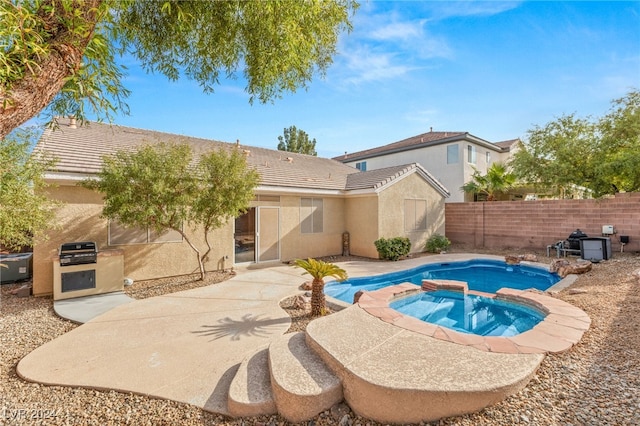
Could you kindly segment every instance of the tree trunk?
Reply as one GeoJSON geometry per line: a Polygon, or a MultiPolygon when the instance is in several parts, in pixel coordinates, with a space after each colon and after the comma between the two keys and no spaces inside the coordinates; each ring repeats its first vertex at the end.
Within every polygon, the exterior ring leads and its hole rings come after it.
{"type": "Polygon", "coordinates": [[[326,305],[324,291],[324,281],[321,279],[314,278],[312,285],[311,308],[311,314],[313,317],[318,316],[323,316],[326,312],[326,305]]]}
{"type": "Polygon", "coordinates": [[[200,279],[202,282],[205,278],[205,271],[203,262],[202,257],[204,257],[200,255],[200,251],[197,248],[189,239],[185,233],[181,230],[173,228],[170,228],[179,232],[188,244],[194,251],[199,265],[200,275],[200,279]]]}
{"type": "Polygon", "coordinates": [[[50,46],[50,54],[42,59],[35,73],[28,72],[23,79],[15,82],[9,89],[3,84],[0,88],[0,140],[14,129],[38,114],[42,109],[48,105],[65,84],[66,78],[72,75],[79,69],[86,47],[92,37],[97,21],[98,9],[103,0],[92,0],[78,1],[76,6],[69,14],[79,11],[89,24],[87,32],[83,35],[75,34],[59,23],[66,17],[62,16],[63,10],[56,0],[44,1],[41,11],[47,5],[54,5],[56,13],[52,18],[58,18],[52,23],[50,36],[46,41],[50,46]]]}

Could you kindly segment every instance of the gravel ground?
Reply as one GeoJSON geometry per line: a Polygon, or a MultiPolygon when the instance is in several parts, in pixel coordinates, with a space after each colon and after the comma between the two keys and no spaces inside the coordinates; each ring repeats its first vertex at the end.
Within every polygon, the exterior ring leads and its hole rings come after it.
{"type": "MultiPolygon", "coordinates": [[[[616,253],[612,260],[596,264],[591,272],[581,276],[571,288],[556,296],[581,308],[591,316],[592,325],[579,344],[566,353],[547,356],[532,381],[519,393],[500,403],[474,414],[441,420],[434,425],[640,425],[640,295],[640,284],[631,273],[640,269],[639,254],[616,253]]],[[[272,426],[288,424],[280,416],[234,419],[206,412],[189,405],[125,393],[47,386],[26,382],[17,377],[15,367],[19,360],[35,348],[76,327],[74,323],[55,317],[51,298],[18,298],[8,293],[19,285],[3,285],[0,289],[0,424],[120,425],[197,425],[272,426]]],[[[229,274],[213,273],[208,275],[205,283],[195,281],[193,277],[181,277],[137,283],[126,290],[132,297],[143,298],[215,283],[228,278],[229,274]]],[[[342,404],[317,416],[309,425],[374,426],[378,424],[355,415],[342,404]]],[[[291,298],[281,303],[293,318],[290,331],[303,330],[310,318],[306,312],[290,308],[291,298]]],[[[552,260],[541,256],[542,263],[552,260]]],[[[331,260],[339,261],[345,258],[336,257],[331,260]]]]}

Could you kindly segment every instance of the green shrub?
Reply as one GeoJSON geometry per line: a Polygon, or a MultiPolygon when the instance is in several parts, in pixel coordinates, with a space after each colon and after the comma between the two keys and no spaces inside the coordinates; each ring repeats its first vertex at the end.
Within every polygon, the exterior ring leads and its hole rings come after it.
{"type": "Polygon", "coordinates": [[[379,254],[380,258],[395,261],[409,253],[411,248],[411,243],[408,237],[396,237],[388,239],[382,238],[375,241],[374,243],[379,254]]]}
{"type": "Polygon", "coordinates": [[[444,236],[439,234],[433,234],[427,241],[425,245],[425,250],[429,252],[435,253],[439,253],[447,249],[451,244],[450,240],[444,236]]]}

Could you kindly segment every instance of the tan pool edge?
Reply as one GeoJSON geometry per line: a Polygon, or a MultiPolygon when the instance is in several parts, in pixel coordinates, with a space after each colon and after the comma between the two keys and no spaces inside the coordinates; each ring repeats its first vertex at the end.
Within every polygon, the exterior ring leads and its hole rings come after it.
{"type": "Polygon", "coordinates": [[[500,289],[495,295],[470,291],[469,293],[506,300],[535,308],[546,314],[545,319],[530,330],[514,336],[504,337],[485,336],[463,333],[405,315],[389,307],[389,303],[398,298],[424,291],[457,289],[461,291],[466,291],[466,283],[444,280],[425,280],[422,287],[409,283],[405,283],[387,287],[376,291],[363,293],[358,300],[358,305],[368,313],[390,324],[444,341],[473,347],[482,351],[513,354],[523,353],[556,353],[568,350],[581,339],[583,334],[589,328],[591,320],[585,312],[574,306],[555,298],[534,290],[518,290],[507,288],[500,289]],[[464,290],[460,289],[461,285],[465,286],[464,290]]]}

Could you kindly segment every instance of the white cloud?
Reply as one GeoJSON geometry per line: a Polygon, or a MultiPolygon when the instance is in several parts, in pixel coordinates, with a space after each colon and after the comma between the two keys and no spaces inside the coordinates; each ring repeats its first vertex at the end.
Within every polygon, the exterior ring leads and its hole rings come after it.
{"type": "Polygon", "coordinates": [[[366,46],[361,47],[348,53],[344,56],[346,60],[346,66],[351,77],[344,78],[346,82],[354,84],[390,79],[399,77],[409,72],[411,68],[405,65],[399,64],[394,58],[395,55],[391,53],[376,53],[372,51],[366,46]]]}
{"type": "Polygon", "coordinates": [[[386,25],[373,29],[369,35],[373,40],[382,40],[386,41],[393,40],[409,40],[423,37],[423,28],[421,22],[393,22],[386,25]]]}
{"type": "Polygon", "coordinates": [[[519,7],[522,2],[518,1],[444,1],[440,2],[430,2],[429,5],[432,5],[431,11],[433,19],[440,20],[452,17],[485,16],[490,16],[502,13],[519,7]]]}
{"type": "Polygon", "coordinates": [[[392,11],[369,7],[364,14],[359,15],[354,25],[355,31],[341,42],[341,56],[336,59],[335,71],[342,76],[341,81],[353,84],[359,84],[365,82],[382,81],[401,77],[414,70],[423,69],[433,65],[425,60],[437,58],[452,59],[453,53],[445,39],[428,33],[426,29],[427,20],[420,17],[403,17],[400,10],[392,11]]]}

